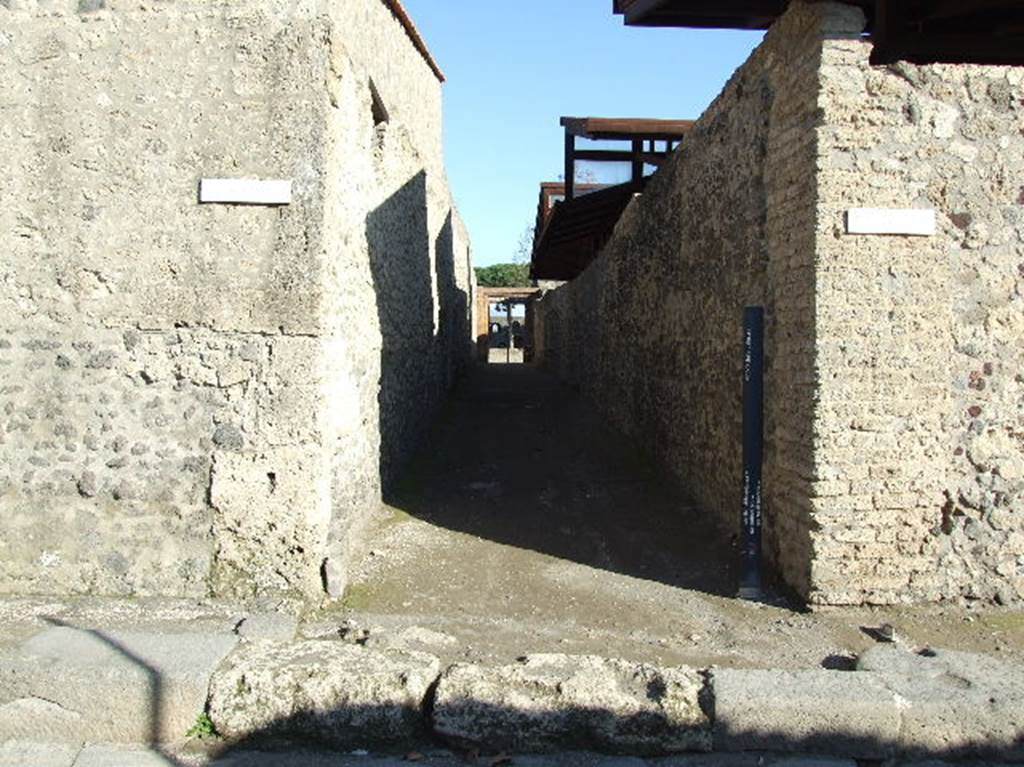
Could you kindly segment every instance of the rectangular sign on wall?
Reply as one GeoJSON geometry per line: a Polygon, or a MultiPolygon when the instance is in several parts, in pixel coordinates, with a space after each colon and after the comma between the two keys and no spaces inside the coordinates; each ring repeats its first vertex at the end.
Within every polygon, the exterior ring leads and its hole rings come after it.
{"type": "Polygon", "coordinates": [[[203,178],[200,182],[200,203],[214,203],[260,205],[286,205],[292,202],[291,180],[234,179],[218,178],[203,178]]]}
{"type": "Polygon", "coordinates": [[[850,208],[846,213],[846,233],[851,234],[930,236],[936,234],[936,211],[928,209],[850,208]]]}

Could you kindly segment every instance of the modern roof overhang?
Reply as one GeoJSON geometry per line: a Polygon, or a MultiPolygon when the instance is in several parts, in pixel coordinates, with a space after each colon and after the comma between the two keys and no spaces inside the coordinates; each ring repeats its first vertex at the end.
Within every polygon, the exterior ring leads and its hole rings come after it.
{"type": "MultiPolygon", "coordinates": [[[[864,10],[867,21],[867,33],[874,44],[871,63],[882,64],[902,60],[918,63],[939,63],[1024,64],[1024,3],[1020,0],[842,0],[864,10]]],[[[613,12],[623,16],[626,25],[645,26],[746,29],[766,29],[785,11],[789,0],[613,0],[613,12]]]]}
{"type": "Polygon", "coordinates": [[[915,63],[969,63],[1003,65],[1024,65],[1024,2],[1020,0],[875,0],[869,9],[870,31],[874,45],[871,60],[875,65],[903,60],[915,63]]]}
{"type": "Polygon", "coordinates": [[[785,0],[614,0],[614,13],[623,15],[626,25],[641,26],[752,29],[765,29],[784,11],[787,4],[785,0]]]}

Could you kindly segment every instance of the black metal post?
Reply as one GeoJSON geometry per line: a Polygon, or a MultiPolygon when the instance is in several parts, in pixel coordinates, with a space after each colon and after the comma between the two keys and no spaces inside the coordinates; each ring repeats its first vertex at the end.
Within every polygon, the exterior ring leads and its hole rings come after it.
{"type": "Polygon", "coordinates": [[[643,176],[643,170],[644,164],[641,158],[643,150],[643,140],[633,140],[632,147],[631,179],[634,186],[638,186],[643,176]]]}
{"type": "Polygon", "coordinates": [[[507,329],[508,333],[507,356],[506,363],[511,364],[513,345],[512,310],[512,301],[509,299],[506,303],[507,329]]]}
{"type": "Polygon", "coordinates": [[[763,378],[764,356],[764,307],[746,307],[744,311],[743,408],[743,496],[741,522],[743,527],[739,597],[745,599],[755,600],[762,597],[762,551],[762,475],[763,453],[763,378]]]}
{"type": "Polygon", "coordinates": [[[566,127],[565,139],[564,176],[564,195],[566,200],[571,200],[574,198],[575,172],[575,137],[566,127]]]}

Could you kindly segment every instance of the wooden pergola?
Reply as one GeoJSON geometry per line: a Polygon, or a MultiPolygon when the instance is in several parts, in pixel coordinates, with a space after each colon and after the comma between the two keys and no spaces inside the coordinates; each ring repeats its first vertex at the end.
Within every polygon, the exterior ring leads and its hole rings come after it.
{"type": "Polygon", "coordinates": [[[646,182],[645,166],[661,166],[695,123],[691,120],[632,118],[562,117],[560,123],[565,133],[565,164],[564,181],[560,183],[547,182],[541,185],[530,277],[548,280],[570,280],[579,274],[593,259],[609,238],[615,225],[633,196],[641,192],[646,182]],[[630,163],[630,180],[620,184],[575,184],[577,163],[582,161],[621,163],[630,163]],[[582,141],[621,142],[622,148],[583,148],[578,144],[582,141]]]}
{"type": "Polygon", "coordinates": [[[631,163],[631,182],[638,184],[642,177],[645,164],[659,166],[693,125],[693,120],[670,120],[633,118],[561,117],[560,123],[565,129],[565,199],[570,200],[574,199],[576,165],[577,161],[626,162],[631,163]],[[620,149],[582,149],[577,147],[577,139],[597,141],[627,142],[629,147],[620,149]]]}
{"type": "Polygon", "coordinates": [[[639,181],[610,186],[574,198],[557,202],[548,217],[545,225],[536,235],[530,274],[533,279],[565,281],[573,279],[585,269],[608,240],[627,205],[644,187],[644,178],[639,181]]]}
{"type": "MultiPolygon", "coordinates": [[[[904,60],[916,63],[937,63],[1024,64],[1024,3],[1019,0],[841,0],[864,10],[873,44],[872,63],[881,64],[904,60]]],[[[766,29],[785,11],[789,0],[613,0],[613,12],[623,16],[626,25],[639,26],[750,29],[766,29]]]]}

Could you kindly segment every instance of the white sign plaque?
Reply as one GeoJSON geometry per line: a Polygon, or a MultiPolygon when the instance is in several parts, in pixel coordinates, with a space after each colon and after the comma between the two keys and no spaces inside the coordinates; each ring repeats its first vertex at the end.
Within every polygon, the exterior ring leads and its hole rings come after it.
{"type": "Polygon", "coordinates": [[[895,209],[873,208],[852,208],[846,211],[846,230],[848,234],[902,235],[921,236],[933,236],[936,232],[936,218],[935,211],[931,209],[895,209]]]}
{"type": "Polygon", "coordinates": [[[216,203],[262,205],[286,205],[292,202],[291,180],[232,179],[218,178],[203,178],[200,182],[200,203],[216,203]]]}

